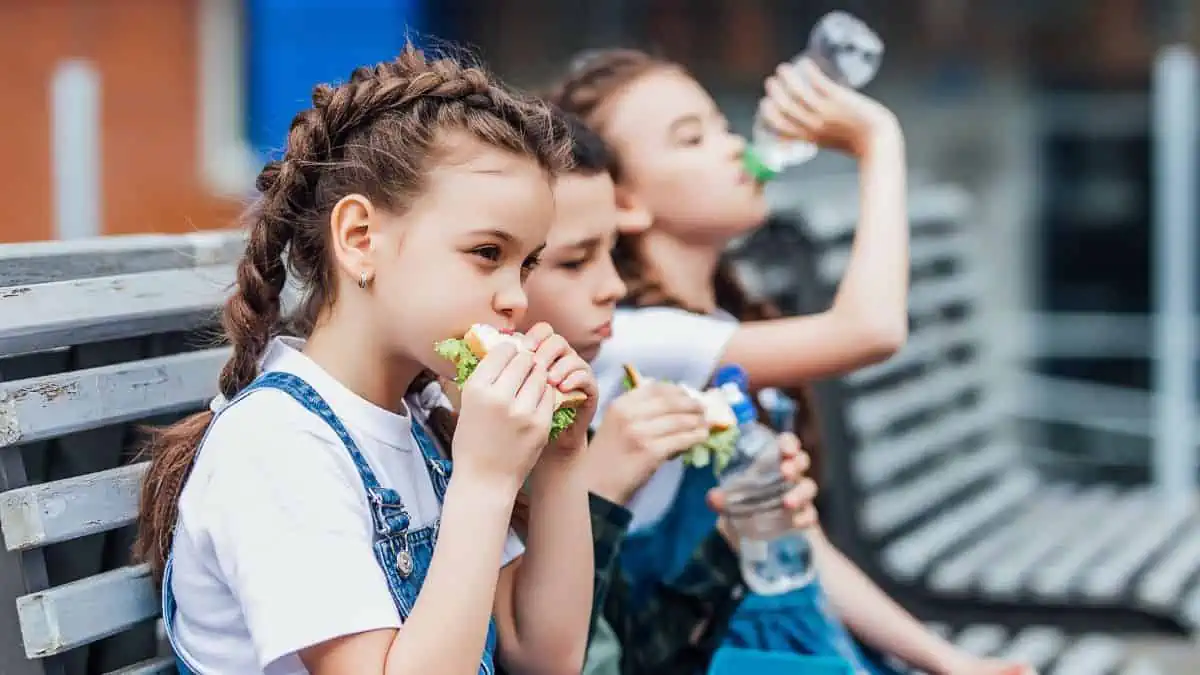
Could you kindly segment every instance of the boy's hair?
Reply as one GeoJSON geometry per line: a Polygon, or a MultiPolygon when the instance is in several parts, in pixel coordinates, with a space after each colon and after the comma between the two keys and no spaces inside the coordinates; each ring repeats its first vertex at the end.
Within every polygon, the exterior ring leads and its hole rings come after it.
{"type": "Polygon", "coordinates": [[[571,138],[571,172],[590,176],[611,172],[612,156],[604,140],[590,128],[576,115],[563,111],[559,111],[569,131],[571,138]]]}
{"type": "MultiPolygon", "coordinates": [[[[576,115],[603,138],[607,105],[637,80],[655,71],[670,70],[687,73],[681,65],[636,49],[615,48],[586,51],[574,58],[561,80],[551,88],[547,98],[566,113],[576,115]]],[[[640,234],[620,234],[613,250],[614,263],[628,290],[626,302],[636,306],[666,305],[696,311],[664,290],[641,255],[640,234]]],[[[781,314],[771,302],[751,297],[742,284],[729,260],[723,259],[716,269],[713,281],[718,305],[740,320],[747,321],[777,318],[781,314]]],[[[819,436],[812,392],[807,386],[790,388],[787,392],[798,403],[793,427],[816,466],[819,450],[819,436]]],[[[621,159],[613,152],[608,163],[614,180],[622,180],[621,159]]]]}
{"type": "MultiPolygon", "coordinates": [[[[358,192],[392,213],[403,213],[424,190],[444,131],[461,131],[492,146],[533,158],[548,174],[555,175],[570,167],[570,143],[565,123],[544,101],[514,94],[480,68],[448,58],[429,58],[410,45],[393,61],[356,69],[345,84],[316,86],[311,107],[298,113],[291,124],[283,157],[264,166],[255,183],[261,195],[244,216],[250,232],[246,250],[237,270],[236,291],[223,306],[222,325],[234,352],[219,376],[219,392],[230,401],[257,377],[261,359],[270,342],[285,327],[306,336],[321,311],[336,300],[335,276],[329,245],[329,216],[334,205],[345,195],[358,192]],[[296,315],[285,321],[280,298],[290,273],[305,291],[296,315]]],[[[160,581],[176,523],[180,493],[213,413],[205,411],[152,434],[146,448],[152,462],[142,487],[135,557],[148,563],[156,580],[160,581]]],[[[437,409],[432,425],[448,452],[453,424],[447,410],[437,409]]],[[[426,372],[412,384],[417,391],[434,379],[426,372]]]]}

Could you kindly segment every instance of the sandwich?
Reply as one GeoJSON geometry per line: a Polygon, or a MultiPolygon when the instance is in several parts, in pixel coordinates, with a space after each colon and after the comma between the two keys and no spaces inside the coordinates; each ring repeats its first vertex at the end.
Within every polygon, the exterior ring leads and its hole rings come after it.
{"type": "MultiPolygon", "coordinates": [[[[474,324],[462,338],[454,338],[441,341],[435,344],[435,351],[455,365],[456,370],[455,383],[461,388],[475,370],[481,360],[492,349],[506,342],[514,344],[518,349],[524,350],[521,333],[506,333],[486,324],[474,324]]],[[[578,407],[587,399],[587,395],[581,391],[563,392],[556,390],[557,404],[552,421],[549,438],[553,441],[563,431],[574,423],[578,407]]]]}
{"type": "MultiPolygon", "coordinates": [[[[709,436],[707,440],[684,451],[680,456],[684,463],[691,466],[700,467],[712,464],[715,472],[720,473],[733,457],[738,436],[737,419],[724,391],[718,388],[711,388],[702,392],[681,383],[683,391],[702,404],[704,418],[709,428],[709,436]]],[[[631,390],[648,381],[634,366],[625,363],[624,368],[625,374],[623,382],[626,390],[631,390]]]]}

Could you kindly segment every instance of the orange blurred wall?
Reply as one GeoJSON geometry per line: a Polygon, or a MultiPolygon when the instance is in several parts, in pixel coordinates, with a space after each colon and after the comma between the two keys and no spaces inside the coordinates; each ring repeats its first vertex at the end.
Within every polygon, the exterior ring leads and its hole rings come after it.
{"type": "Polygon", "coordinates": [[[52,192],[50,89],[52,73],[63,59],[87,58],[99,72],[100,89],[102,233],[177,232],[227,226],[240,207],[235,201],[216,197],[202,185],[197,137],[199,131],[197,21],[198,0],[127,0],[95,2],[90,0],[0,0],[0,69],[5,101],[0,126],[0,143],[6,160],[0,164],[0,242],[37,240],[55,237],[52,192]]]}

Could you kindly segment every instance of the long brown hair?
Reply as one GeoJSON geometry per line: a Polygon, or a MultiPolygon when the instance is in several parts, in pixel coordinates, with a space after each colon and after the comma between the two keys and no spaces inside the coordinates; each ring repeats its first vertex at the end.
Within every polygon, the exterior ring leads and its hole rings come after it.
{"type": "MultiPolygon", "coordinates": [[[[266,164],[255,184],[261,195],[244,217],[249,230],[248,246],[236,272],[236,290],[223,307],[222,326],[234,352],[220,374],[219,391],[231,400],[258,376],[260,360],[273,337],[285,328],[280,298],[290,273],[305,291],[296,315],[285,322],[289,331],[307,335],[319,313],[335,300],[335,279],[328,241],[330,212],[340,198],[358,192],[392,213],[402,213],[422,191],[436,154],[439,132],[462,130],[489,144],[536,160],[550,175],[563,171],[569,164],[570,145],[564,122],[544,102],[512,93],[479,68],[448,58],[428,58],[410,45],[393,61],[356,69],[347,82],[336,86],[320,85],[313,90],[311,107],[298,113],[292,121],[283,158],[266,164]]],[[[152,433],[145,448],[152,461],[142,486],[135,556],[149,564],[156,580],[160,581],[178,515],[178,500],[212,413],[206,411],[152,433]]],[[[448,452],[455,422],[449,409],[439,408],[431,412],[431,427],[448,452]]],[[[409,389],[418,392],[435,378],[424,372],[409,389]]]]}
{"type": "MultiPolygon", "coordinates": [[[[586,52],[575,59],[562,79],[550,89],[549,100],[564,110],[578,116],[603,137],[607,107],[624,89],[645,75],[662,70],[687,71],[677,63],[635,49],[606,49],[586,52]]],[[[613,251],[615,266],[628,288],[627,302],[636,306],[672,306],[699,313],[698,308],[688,306],[663,288],[644,259],[639,234],[620,234],[613,251]]],[[[717,305],[741,321],[751,321],[777,318],[782,315],[771,302],[750,296],[729,260],[723,259],[715,271],[713,281],[717,305]]],[[[806,384],[784,390],[797,404],[793,428],[813,460],[812,476],[820,477],[817,459],[820,453],[820,438],[811,389],[806,384]]],[[[623,174],[620,158],[614,150],[609,167],[614,179],[619,183],[623,174]]]]}

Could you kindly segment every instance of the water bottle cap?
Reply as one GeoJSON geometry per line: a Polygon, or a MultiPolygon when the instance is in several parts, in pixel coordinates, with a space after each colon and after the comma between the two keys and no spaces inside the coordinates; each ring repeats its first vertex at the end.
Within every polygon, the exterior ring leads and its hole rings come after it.
{"type": "Polygon", "coordinates": [[[736,364],[728,364],[719,368],[714,374],[712,380],[713,386],[722,387],[727,384],[734,384],[741,392],[748,392],[749,388],[748,375],[742,367],[736,364]]]}
{"type": "Polygon", "coordinates": [[[753,421],[757,418],[757,412],[749,393],[748,376],[744,369],[735,364],[729,364],[718,369],[713,378],[713,384],[724,392],[726,398],[740,426],[753,421]]]}
{"type": "Polygon", "coordinates": [[[759,153],[752,146],[748,146],[743,153],[743,163],[746,170],[756,182],[761,183],[770,182],[780,173],[766,164],[759,153]]]}

